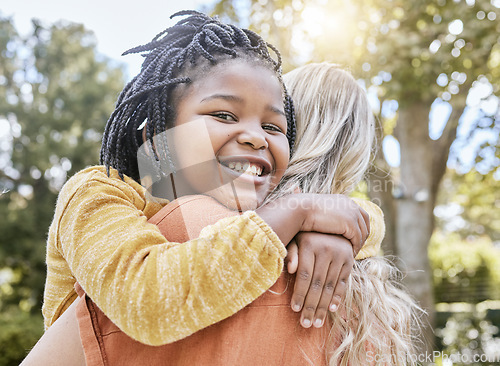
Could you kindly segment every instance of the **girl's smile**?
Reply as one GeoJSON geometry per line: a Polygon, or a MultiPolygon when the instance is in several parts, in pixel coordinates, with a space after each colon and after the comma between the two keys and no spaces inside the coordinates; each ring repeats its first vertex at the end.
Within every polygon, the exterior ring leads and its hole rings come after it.
{"type": "Polygon", "coordinates": [[[244,210],[257,208],[280,180],[288,164],[289,154],[289,146],[286,136],[287,122],[284,111],[282,87],[275,75],[264,67],[247,61],[229,60],[212,68],[209,74],[193,83],[183,94],[178,104],[174,127],[168,131],[170,151],[174,155],[173,159],[178,169],[175,178],[176,190],[185,194],[193,194],[200,193],[210,195],[223,204],[233,209],[244,210]]]}
{"type": "Polygon", "coordinates": [[[271,165],[268,161],[252,156],[234,156],[232,157],[220,157],[217,159],[222,166],[231,169],[231,170],[240,174],[244,174],[256,177],[263,177],[270,173],[272,169],[271,165]]]}

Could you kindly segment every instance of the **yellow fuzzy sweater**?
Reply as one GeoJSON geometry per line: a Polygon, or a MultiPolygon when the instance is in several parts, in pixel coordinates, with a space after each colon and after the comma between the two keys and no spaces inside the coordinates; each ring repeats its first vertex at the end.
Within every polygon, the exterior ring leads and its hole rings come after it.
{"type": "MultiPolygon", "coordinates": [[[[126,176],[122,181],[114,169],[108,177],[104,167],[97,166],[88,168],[76,174],[64,186],[59,195],[53,221],[49,230],[47,249],[47,277],[44,297],[43,312],[46,327],[50,326],[76,298],[74,287],[76,281],[115,324],[131,337],[145,344],[156,345],[171,343],[230,316],[252,302],[276,282],[282,271],[286,249],[272,229],[253,211],[223,219],[204,229],[200,237],[182,244],[167,242],[156,226],[146,221],[160,210],[162,205],[146,198],[146,190],[138,183],[126,176]]],[[[371,235],[356,259],[377,254],[384,232],[383,216],[379,208],[367,201],[357,201],[370,215],[371,235]]]]}

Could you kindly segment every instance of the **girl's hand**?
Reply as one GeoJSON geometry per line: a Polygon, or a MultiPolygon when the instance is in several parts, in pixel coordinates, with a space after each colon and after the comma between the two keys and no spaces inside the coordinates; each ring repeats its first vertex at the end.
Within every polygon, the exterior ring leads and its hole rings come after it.
{"type": "Polygon", "coordinates": [[[288,246],[287,269],[289,273],[297,273],[291,304],[293,310],[297,312],[302,310],[301,323],[303,327],[308,328],[312,325],[318,328],[322,326],[329,311],[336,311],[346,291],[346,286],[354,261],[353,251],[350,241],[339,235],[333,235],[310,232],[300,232],[288,246]]]}
{"type": "Polygon", "coordinates": [[[298,193],[279,198],[255,210],[275,232],[283,243],[289,243],[298,232],[315,232],[327,234],[340,234],[351,242],[354,256],[358,253],[369,234],[369,215],[351,199],[343,195],[337,194],[308,194],[298,193]]]}
{"type": "Polygon", "coordinates": [[[366,211],[347,196],[339,194],[310,194],[306,196],[306,200],[311,198],[311,208],[307,211],[307,215],[300,231],[316,232],[341,235],[350,241],[352,245],[352,249],[355,257],[360,250],[369,235],[370,227],[369,216],[366,211]]]}

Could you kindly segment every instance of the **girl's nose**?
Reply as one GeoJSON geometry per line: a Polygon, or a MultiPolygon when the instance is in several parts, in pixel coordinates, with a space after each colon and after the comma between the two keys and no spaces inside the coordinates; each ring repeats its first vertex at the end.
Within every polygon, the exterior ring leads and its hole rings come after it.
{"type": "Polygon", "coordinates": [[[268,144],[265,133],[266,133],[259,124],[258,128],[247,128],[240,132],[238,136],[237,141],[241,144],[246,144],[251,146],[254,150],[264,149],[268,148],[268,144]]]}

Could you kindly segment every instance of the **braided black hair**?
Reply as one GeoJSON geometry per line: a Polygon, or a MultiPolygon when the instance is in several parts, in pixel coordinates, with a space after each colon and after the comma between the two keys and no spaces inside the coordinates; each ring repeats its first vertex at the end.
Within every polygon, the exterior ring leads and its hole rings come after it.
{"type": "MultiPolygon", "coordinates": [[[[137,181],[140,180],[136,153],[143,142],[142,135],[137,132],[146,120],[146,140],[151,141],[153,136],[164,131],[175,120],[175,107],[172,92],[178,84],[189,84],[192,80],[188,77],[179,77],[180,71],[185,69],[189,62],[192,66],[199,60],[204,60],[210,64],[216,64],[221,58],[253,57],[276,73],[284,91],[284,105],[287,122],[287,136],[291,152],[295,141],[295,116],[292,101],[287,92],[281,79],[281,57],[278,51],[254,32],[221,22],[202,13],[194,11],[182,11],[170,16],[188,16],[156,36],[147,44],[130,49],[123,54],[145,53],[145,60],[138,75],[126,85],[118,99],[116,107],[109,119],[104,132],[100,156],[101,164],[105,165],[109,174],[109,167],[115,168],[123,179],[124,174],[137,181]],[[269,49],[273,50],[276,55],[277,61],[270,56],[269,49]]],[[[168,146],[155,146],[155,147],[168,152],[168,146]]]]}

